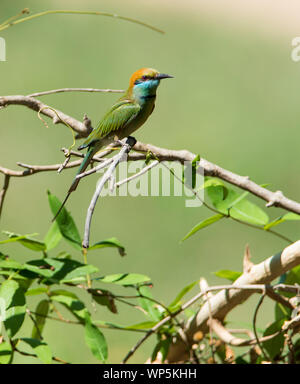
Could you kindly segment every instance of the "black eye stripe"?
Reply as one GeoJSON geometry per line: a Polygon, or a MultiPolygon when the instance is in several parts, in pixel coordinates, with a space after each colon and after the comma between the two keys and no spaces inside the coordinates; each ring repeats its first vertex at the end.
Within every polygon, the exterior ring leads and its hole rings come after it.
{"type": "Polygon", "coordinates": [[[152,78],[152,77],[148,75],[145,75],[135,81],[134,84],[136,85],[148,80],[151,80],[152,78]]]}

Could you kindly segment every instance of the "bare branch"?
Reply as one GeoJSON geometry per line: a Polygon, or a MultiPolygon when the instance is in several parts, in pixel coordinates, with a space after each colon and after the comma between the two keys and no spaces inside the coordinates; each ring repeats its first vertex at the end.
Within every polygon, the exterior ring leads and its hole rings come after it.
{"type": "Polygon", "coordinates": [[[99,181],[97,185],[96,190],[93,196],[87,212],[84,235],[83,244],[83,248],[88,248],[89,246],[90,225],[94,209],[99,196],[105,184],[111,177],[118,164],[119,164],[125,154],[129,153],[132,147],[135,145],[136,141],[133,137],[128,137],[125,143],[120,151],[113,159],[112,163],[106,172],[99,181]]]}
{"type": "MultiPolygon", "coordinates": [[[[182,305],[178,310],[165,317],[146,333],[142,339],[138,341],[136,345],[129,351],[123,360],[125,364],[128,360],[136,351],[149,337],[160,329],[165,324],[205,296],[209,295],[209,299],[215,301],[215,296],[211,296],[209,292],[220,290],[227,292],[232,290],[237,291],[249,291],[253,293],[258,292],[265,292],[267,288],[275,290],[279,289],[288,292],[298,292],[298,286],[287,286],[283,284],[278,284],[273,287],[262,284],[248,284],[236,285],[235,283],[231,285],[221,285],[208,287],[205,279],[200,279],[201,287],[201,292],[182,305]]],[[[191,347],[193,343],[193,337],[196,332],[200,332],[203,333],[201,329],[195,331],[190,339],[185,338],[186,342],[178,338],[176,343],[171,345],[173,348],[177,348],[176,352],[180,351],[181,355],[177,355],[177,360],[172,360],[169,362],[175,362],[182,361],[188,358],[187,353],[187,340],[191,347]]],[[[206,302],[208,306],[205,321],[203,328],[203,331],[207,332],[208,328],[207,323],[211,315],[213,314],[211,310],[210,303],[206,302]]],[[[185,331],[185,335],[187,335],[188,328],[185,331]]],[[[241,303],[236,303],[237,305],[241,303]]],[[[168,355],[170,355],[170,350],[168,355]]]]}
{"type": "MultiPolygon", "coordinates": [[[[9,176],[16,177],[23,177],[32,175],[37,173],[44,172],[53,171],[57,171],[61,166],[61,164],[45,165],[30,165],[22,163],[17,163],[20,167],[27,168],[23,171],[17,171],[5,168],[0,166],[0,173],[2,173],[9,176]]],[[[67,164],[65,168],[71,168],[79,166],[81,164],[82,160],[77,160],[67,164]]]]}
{"type": "Polygon", "coordinates": [[[54,124],[58,124],[60,123],[65,125],[64,121],[76,132],[82,137],[86,137],[91,132],[87,129],[86,125],[58,110],[49,106],[30,96],[17,95],[15,96],[8,96],[0,97],[0,109],[6,107],[10,105],[22,105],[27,107],[37,112],[41,111],[40,113],[46,116],[51,118],[54,124]],[[54,109],[56,110],[57,114],[53,111],[54,109]],[[60,117],[58,119],[57,115],[60,117]]]}
{"type": "MultiPolygon", "coordinates": [[[[260,198],[266,201],[266,207],[274,206],[282,208],[295,213],[300,214],[300,203],[287,198],[279,191],[273,192],[251,181],[248,176],[241,176],[232,172],[222,168],[217,165],[210,162],[203,158],[201,158],[199,166],[203,169],[206,176],[211,176],[219,178],[229,183],[247,191],[260,198]]],[[[83,123],[67,115],[60,111],[56,110],[61,120],[57,117],[56,113],[43,103],[33,97],[16,95],[17,96],[10,96],[0,97],[0,109],[10,105],[23,105],[37,112],[41,111],[41,113],[51,118],[54,124],[66,122],[73,130],[77,132],[79,137],[86,137],[90,132],[91,127],[88,127],[83,123]]],[[[178,161],[182,163],[186,161],[191,162],[197,155],[187,150],[173,150],[162,148],[148,144],[137,142],[135,146],[135,150],[145,153],[152,152],[159,161],[178,161]]],[[[140,157],[136,157],[131,160],[140,159],[140,157]]]]}
{"type": "MultiPolygon", "coordinates": [[[[247,176],[241,176],[218,166],[202,158],[201,159],[199,165],[204,171],[205,176],[209,176],[216,177],[247,191],[267,202],[266,206],[274,206],[282,208],[295,213],[300,214],[300,204],[287,198],[280,191],[273,192],[255,183],[247,176]]],[[[135,150],[145,152],[152,152],[160,161],[164,160],[169,161],[178,161],[182,163],[186,161],[192,161],[197,155],[185,150],[171,150],[154,146],[149,144],[144,144],[138,141],[135,146],[135,150]]]]}
{"type": "MultiPolygon", "coordinates": [[[[221,322],[215,319],[210,319],[212,320],[208,320],[208,324],[220,339],[225,343],[234,346],[239,347],[256,345],[257,343],[257,339],[255,338],[250,339],[246,340],[241,338],[238,338],[232,335],[231,332],[224,327],[221,322]]],[[[260,344],[261,343],[269,340],[272,339],[282,332],[279,331],[271,335],[266,336],[259,339],[260,344]]],[[[240,330],[234,330],[237,334],[240,330]]]]}
{"type": "Polygon", "coordinates": [[[106,167],[111,164],[114,160],[114,158],[110,158],[106,160],[102,162],[102,163],[91,169],[81,173],[76,176],[77,179],[80,179],[90,175],[91,174],[97,172],[102,169],[106,167]]]}
{"type": "Polygon", "coordinates": [[[158,165],[160,163],[156,160],[150,164],[142,169],[137,173],[125,179],[120,181],[115,184],[115,187],[118,188],[122,185],[131,181],[141,176],[146,173],[151,169],[158,165]]]}
{"type": "MultiPolygon", "coordinates": [[[[185,331],[188,338],[192,344],[193,336],[198,330],[206,333],[208,329],[207,322],[211,311],[213,318],[222,321],[229,312],[238,305],[242,303],[250,297],[255,290],[237,288],[233,290],[224,289],[215,295],[210,300],[210,312],[207,301],[201,308],[196,315],[187,323],[185,331]]],[[[259,264],[252,266],[250,273],[244,273],[234,282],[233,286],[250,285],[268,284],[273,280],[294,267],[300,264],[300,241],[298,241],[287,247],[281,252],[267,259],[259,264]]],[[[170,347],[167,359],[171,363],[182,359],[182,356],[186,355],[186,345],[185,347],[179,339],[174,343],[170,347]]],[[[275,289],[280,289],[281,285],[277,285],[275,289]]],[[[297,290],[297,287],[293,287],[293,291],[297,290]]],[[[289,286],[287,289],[291,289],[289,286]]]]}

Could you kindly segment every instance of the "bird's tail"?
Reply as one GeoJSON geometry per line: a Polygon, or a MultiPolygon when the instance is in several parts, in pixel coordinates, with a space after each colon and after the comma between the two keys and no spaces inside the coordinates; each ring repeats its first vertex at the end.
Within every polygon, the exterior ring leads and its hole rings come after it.
{"type": "Polygon", "coordinates": [[[88,166],[90,162],[96,151],[99,151],[94,146],[90,146],[88,151],[85,156],[84,159],[81,164],[71,185],[65,198],[59,209],[52,220],[52,222],[55,221],[68,199],[71,193],[76,190],[77,187],[81,179],[76,176],[82,173],[83,173],[88,166]]]}

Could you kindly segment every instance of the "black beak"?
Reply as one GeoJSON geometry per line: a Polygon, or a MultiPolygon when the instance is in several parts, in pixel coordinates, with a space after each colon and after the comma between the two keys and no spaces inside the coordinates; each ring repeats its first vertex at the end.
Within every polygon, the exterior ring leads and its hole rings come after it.
{"type": "Polygon", "coordinates": [[[160,73],[156,75],[156,79],[160,79],[159,80],[167,78],[173,78],[173,76],[167,74],[161,73],[160,73]]]}

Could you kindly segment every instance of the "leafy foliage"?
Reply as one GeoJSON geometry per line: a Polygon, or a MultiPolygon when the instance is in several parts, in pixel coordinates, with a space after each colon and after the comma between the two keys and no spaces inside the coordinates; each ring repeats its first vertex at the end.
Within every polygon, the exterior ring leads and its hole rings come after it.
{"type": "MultiPolygon", "coordinates": [[[[75,260],[71,254],[64,252],[55,254],[57,245],[63,240],[72,245],[75,251],[81,251],[81,240],[75,223],[70,213],[63,209],[61,219],[52,224],[43,241],[34,239],[32,235],[21,235],[10,232],[3,232],[8,238],[0,242],[0,246],[9,248],[11,243],[18,243],[34,252],[41,252],[42,257],[20,263],[4,253],[0,253],[0,274],[2,281],[0,288],[0,297],[5,303],[5,336],[0,344],[0,363],[6,364],[13,362],[14,356],[26,344],[33,351],[28,355],[37,357],[41,362],[49,364],[56,359],[44,337],[44,329],[53,316],[61,321],[74,322],[83,328],[85,341],[94,358],[104,363],[108,360],[108,347],[105,335],[101,330],[107,328],[139,332],[146,332],[167,316],[180,310],[186,296],[197,287],[199,281],[195,281],[180,289],[168,306],[154,299],[151,290],[151,279],[146,275],[135,273],[116,273],[99,276],[99,271],[96,266],[75,260]],[[119,313],[117,302],[136,298],[139,304],[134,306],[145,314],[147,320],[133,325],[122,325],[94,318],[86,304],[86,297],[82,298],[82,294],[90,296],[94,303],[114,314],[119,313]],[[31,335],[23,335],[23,325],[26,315],[33,321],[31,335]],[[114,293],[114,287],[136,290],[136,295],[121,295],[114,293]],[[64,307],[74,320],[54,316],[60,313],[60,307],[64,307]],[[41,297],[34,310],[31,309],[31,297],[41,297]],[[112,288],[106,289],[109,284],[112,288]]],[[[204,227],[210,225],[224,217],[234,217],[264,226],[266,230],[287,220],[298,220],[298,215],[285,215],[267,226],[267,217],[261,209],[246,200],[246,194],[239,195],[226,187],[218,181],[209,177],[205,185],[213,205],[221,212],[199,223],[184,239],[186,239],[204,227]]],[[[274,310],[275,320],[262,332],[263,336],[277,334],[262,345],[270,361],[285,360],[287,348],[284,335],[281,331],[283,324],[291,319],[292,310],[277,302],[274,310]]],[[[193,356],[200,361],[207,362],[213,357],[207,357],[212,342],[215,346],[216,357],[222,362],[235,362],[239,364],[247,364],[251,362],[261,363],[265,360],[262,355],[254,355],[249,349],[249,356],[236,356],[229,346],[217,339],[209,341],[206,336],[201,335],[193,356]]],[[[178,324],[171,319],[157,332],[157,341],[151,357],[153,361],[159,356],[162,361],[166,358],[172,338],[178,334],[178,324]]],[[[101,252],[105,248],[115,248],[121,256],[125,255],[125,248],[115,237],[97,242],[86,251],[101,252]]],[[[283,284],[300,284],[300,267],[297,266],[280,279],[283,284]]],[[[238,271],[218,270],[215,275],[233,282],[242,274],[238,271]]],[[[48,195],[50,208],[54,214],[61,202],[50,191],[48,195]]],[[[296,356],[300,356],[300,342],[296,339],[295,346],[296,356]]],[[[188,318],[195,314],[189,307],[183,314],[188,318]]],[[[293,294],[283,293],[289,298],[293,294]]]]}

